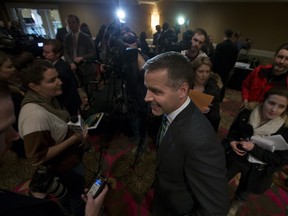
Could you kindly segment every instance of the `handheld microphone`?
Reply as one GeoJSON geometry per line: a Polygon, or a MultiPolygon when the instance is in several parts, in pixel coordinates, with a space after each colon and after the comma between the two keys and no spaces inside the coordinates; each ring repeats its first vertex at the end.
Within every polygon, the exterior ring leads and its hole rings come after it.
{"type": "Polygon", "coordinates": [[[80,115],[76,116],[71,116],[70,120],[67,124],[70,129],[75,132],[84,132],[85,130],[83,126],[83,121],[80,115]]]}
{"type": "Polygon", "coordinates": [[[239,130],[240,128],[240,138],[243,140],[247,140],[245,141],[251,140],[249,139],[253,136],[254,132],[254,131],[253,127],[249,124],[248,124],[244,123],[246,124],[241,124],[239,130]]]}
{"type": "MultiPolygon", "coordinates": [[[[244,141],[249,141],[251,137],[252,137],[254,132],[253,128],[250,124],[244,123],[242,125],[241,123],[239,127],[240,131],[240,139],[244,141]]],[[[246,151],[241,144],[237,144],[236,146],[239,150],[246,151]]]]}

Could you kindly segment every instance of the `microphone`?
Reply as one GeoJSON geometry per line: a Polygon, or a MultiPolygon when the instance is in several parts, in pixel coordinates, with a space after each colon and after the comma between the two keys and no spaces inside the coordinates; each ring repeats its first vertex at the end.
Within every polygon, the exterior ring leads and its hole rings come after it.
{"type": "Polygon", "coordinates": [[[244,123],[239,125],[241,126],[239,127],[240,131],[240,138],[243,140],[250,140],[250,139],[253,135],[254,134],[254,130],[252,126],[252,125],[244,123]]]}
{"type": "Polygon", "coordinates": [[[72,116],[70,120],[71,122],[75,124],[76,123],[78,122],[78,116],[72,116]]]}
{"type": "Polygon", "coordinates": [[[84,132],[85,130],[83,126],[83,121],[80,115],[76,116],[71,116],[70,120],[67,124],[70,129],[75,132],[84,132]]]}
{"type": "MultiPolygon", "coordinates": [[[[249,141],[251,137],[252,137],[254,133],[254,129],[253,129],[252,125],[245,123],[243,123],[239,125],[240,136],[240,140],[247,141],[249,141]]],[[[239,150],[246,151],[241,144],[237,144],[236,146],[239,150]]]]}

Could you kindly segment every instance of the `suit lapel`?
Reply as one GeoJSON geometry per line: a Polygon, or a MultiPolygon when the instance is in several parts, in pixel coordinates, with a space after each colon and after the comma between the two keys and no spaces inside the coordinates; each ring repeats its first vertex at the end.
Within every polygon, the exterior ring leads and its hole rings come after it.
{"type": "Polygon", "coordinates": [[[181,132],[183,127],[185,127],[185,124],[184,126],[183,121],[187,118],[184,118],[188,115],[192,115],[194,108],[191,102],[190,102],[188,106],[181,112],[180,112],[172,122],[169,127],[164,137],[163,138],[162,142],[159,146],[157,151],[156,162],[156,170],[159,165],[163,156],[167,154],[167,153],[178,138],[178,136],[181,136],[181,132]]]}

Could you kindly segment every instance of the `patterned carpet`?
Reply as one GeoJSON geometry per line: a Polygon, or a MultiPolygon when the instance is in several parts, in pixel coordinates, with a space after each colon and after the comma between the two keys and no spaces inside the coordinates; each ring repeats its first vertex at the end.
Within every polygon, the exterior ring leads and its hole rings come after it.
{"type": "MultiPolygon", "coordinates": [[[[103,172],[109,177],[112,184],[112,188],[107,195],[105,202],[106,215],[113,216],[146,216],[151,215],[151,205],[153,197],[153,191],[151,188],[154,176],[154,171],[155,151],[153,147],[153,143],[151,139],[146,139],[146,143],[147,149],[136,164],[134,163],[136,147],[136,141],[120,133],[116,133],[110,143],[103,144],[98,136],[92,136],[91,141],[93,148],[91,148],[85,153],[83,162],[86,168],[85,175],[88,183],[93,179],[94,173],[98,170],[99,160],[103,155],[103,172]]],[[[288,215],[288,196],[282,181],[286,176],[282,173],[274,177],[278,185],[282,185],[283,189],[275,184],[264,194],[260,196],[251,196],[248,202],[238,210],[237,216],[283,216],[288,215]]],[[[4,165],[0,170],[0,188],[17,191],[22,193],[26,193],[27,182],[31,177],[34,171],[25,159],[18,159],[13,152],[9,152],[6,156],[6,161],[4,165]]],[[[228,89],[226,94],[227,102],[221,104],[221,121],[218,135],[221,140],[226,135],[230,125],[236,114],[240,106],[241,96],[239,92],[228,89]]],[[[231,196],[232,198],[238,178],[235,178],[230,184],[231,196]]]]}

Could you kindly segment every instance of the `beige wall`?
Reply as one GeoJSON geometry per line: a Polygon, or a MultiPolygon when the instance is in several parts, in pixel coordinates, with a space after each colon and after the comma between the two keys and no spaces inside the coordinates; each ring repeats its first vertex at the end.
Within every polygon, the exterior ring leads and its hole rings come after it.
{"type": "MultiPolygon", "coordinates": [[[[142,5],[122,6],[126,11],[127,17],[127,21],[126,25],[128,26],[139,35],[141,31],[145,31],[150,38],[152,34],[152,30],[150,26],[150,13],[157,8],[160,14],[160,25],[167,21],[172,27],[176,22],[177,16],[181,14],[190,20],[189,28],[193,30],[195,27],[201,27],[214,37],[214,43],[218,43],[222,40],[223,32],[226,28],[230,28],[236,31],[240,31],[244,39],[251,38],[254,42],[252,48],[261,50],[274,51],[281,43],[288,42],[288,36],[287,19],[286,15],[288,10],[288,3],[215,3],[181,2],[159,1],[158,6],[148,5],[142,5]]],[[[108,24],[113,20],[116,6],[115,4],[73,3],[56,3],[59,7],[59,13],[63,22],[67,15],[72,14],[79,16],[81,22],[86,22],[89,26],[94,37],[102,24],[108,24]]],[[[2,12],[1,17],[5,14],[2,12]]],[[[181,30],[185,30],[183,26],[181,30]]],[[[20,0],[23,2],[26,0],[20,0]]],[[[14,2],[15,0],[10,0],[14,2]]]]}
{"type": "MultiPolygon", "coordinates": [[[[83,3],[79,4],[75,3],[63,3],[59,5],[62,23],[67,15],[72,14],[79,16],[81,23],[86,22],[92,32],[93,37],[94,35],[95,37],[99,29],[102,24],[106,24],[107,25],[113,21],[115,17],[115,13],[116,7],[115,5],[99,4],[87,4],[83,3]]],[[[126,18],[127,21],[125,25],[129,27],[139,35],[141,31],[146,31],[150,35],[152,31],[149,24],[150,22],[150,17],[151,5],[133,5],[131,6],[125,6],[126,18]]]]}
{"type": "Polygon", "coordinates": [[[174,2],[161,2],[160,0],[159,8],[161,8],[161,22],[168,21],[169,23],[173,23],[173,18],[178,16],[178,11],[182,11],[182,14],[190,18],[190,28],[193,29],[197,27],[202,27],[210,34],[214,37],[214,42],[217,43],[221,41],[223,33],[226,28],[230,28],[236,31],[240,31],[244,39],[250,37],[253,41],[253,48],[263,50],[274,51],[281,44],[288,41],[287,15],[288,3],[187,3],[187,2],[179,4],[174,2]]]}

